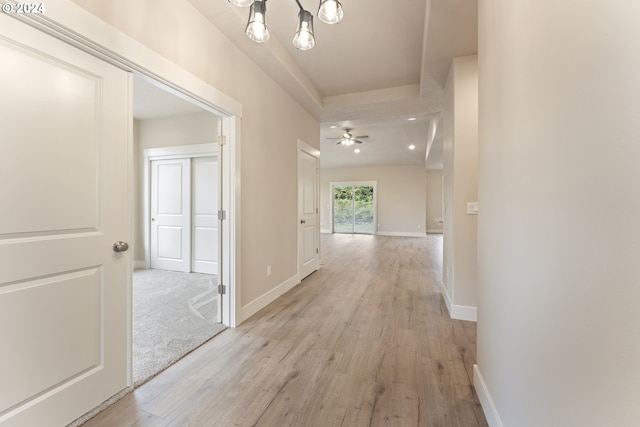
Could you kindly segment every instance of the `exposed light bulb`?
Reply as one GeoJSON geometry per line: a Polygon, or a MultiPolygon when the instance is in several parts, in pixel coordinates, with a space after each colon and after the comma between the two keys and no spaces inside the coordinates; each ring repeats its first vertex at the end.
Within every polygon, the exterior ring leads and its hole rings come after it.
{"type": "Polygon", "coordinates": [[[296,32],[294,36],[293,43],[296,48],[302,50],[309,50],[315,46],[315,40],[313,32],[313,17],[310,12],[302,9],[299,12],[299,23],[296,32]]]}
{"type": "Polygon", "coordinates": [[[414,150],[416,148],[415,145],[411,144],[413,145],[411,145],[408,147],[410,150],[414,150]]]}
{"type": "Polygon", "coordinates": [[[265,42],[270,39],[270,34],[266,24],[265,13],[266,15],[266,5],[265,0],[255,0],[251,6],[249,20],[245,31],[248,37],[253,41],[261,43],[265,42]]]}
{"type": "Polygon", "coordinates": [[[252,5],[254,1],[255,0],[228,0],[229,2],[230,3],[236,6],[243,7],[248,7],[252,5]]]}
{"type": "Polygon", "coordinates": [[[323,22],[329,24],[335,24],[341,21],[343,17],[343,10],[341,4],[339,0],[321,0],[318,12],[318,18],[323,22]]]}

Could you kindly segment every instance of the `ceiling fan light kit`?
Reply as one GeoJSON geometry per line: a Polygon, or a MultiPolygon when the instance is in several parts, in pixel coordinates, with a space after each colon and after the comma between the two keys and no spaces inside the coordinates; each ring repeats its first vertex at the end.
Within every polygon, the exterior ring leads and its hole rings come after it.
{"type": "MultiPolygon", "coordinates": [[[[267,41],[270,36],[268,28],[266,24],[266,0],[228,0],[231,4],[241,7],[250,7],[249,17],[245,32],[250,39],[256,42],[263,43],[267,41]]],[[[299,0],[294,0],[299,7],[298,20],[298,25],[293,39],[293,43],[296,48],[300,50],[309,50],[315,46],[315,38],[313,28],[313,15],[308,11],[303,8],[299,0]]],[[[320,0],[318,12],[318,18],[323,22],[329,24],[335,24],[341,21],[343,17],[343,10],[340,0],[320,0]]]]}
{"type": "Polygon", "coordinates": [[[362,144],[362,141],[359,139],[365,139],[370,137],[367,135],[352,136],[351,132],[352,129],[345,128],[341,138],[326,138],[329,139],[336,139],[340,140],[336,143],[339,145],[350,146],[355,143],[362,144]]]}

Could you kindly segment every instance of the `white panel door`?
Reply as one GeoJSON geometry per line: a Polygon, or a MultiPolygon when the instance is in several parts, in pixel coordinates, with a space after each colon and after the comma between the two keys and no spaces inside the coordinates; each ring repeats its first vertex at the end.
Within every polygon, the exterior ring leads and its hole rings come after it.
{"type": "Polygon", "coordinates": [[[299,253],[299,276],[301,280],[318,269],[318,244],[317,240],[318,230],[317,190],[318,176],[318,159],[303,150],[299,150],[298,159],[298,207],[300,220],[298,233],[299,239],[298,249],[299,253]]]}
{"type": "Polygon", "coordinates": [[[151,162],[151,268],[186,272],[190,272],[191,250],[190,241],[191,223],[190,213],[191,193],[191,159],[156,160],[151,162]]]}
{"type": "Polygon", "coordinates": [[[201,273],[218,274],[218,248],[219,244],[218,223],[218,163],[216,157],[203,157],[201,158],[194,158],[192,164],[193,179],[192,225],[192,271],[201,273]]]}
{"type": "Polygon", "coordinates": [[[128,386],[128,307],[131,261],[129,252],[114,253],[113,242],[128,239],[128,150],[130,114],[127,73],[0,13],[0,194],[0,426],[61,426],[67,424],[128,386]]]}

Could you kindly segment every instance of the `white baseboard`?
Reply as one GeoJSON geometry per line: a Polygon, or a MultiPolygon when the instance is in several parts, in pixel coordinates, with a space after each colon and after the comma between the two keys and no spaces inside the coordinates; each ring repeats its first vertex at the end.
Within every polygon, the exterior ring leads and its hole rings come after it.
{"type": "Polygon", "coordinates": [[[426,233],[422,233],[400,232],[395,232],[379,231],[375,234],[378,235],[382,236],[401,237],[426,237],[426,233]]]}
{"type": "Polygon", "coordinates": [[[297,274],[296,274],[271,290],[260,296],[241,308],[241,320],[238,324],[246,320],[263,308],[300,283],[300,281],[297,274]]]}
{"type": "Polygon", "coordinates": [[[321,229],[320,232],[322,234],[330,234],[333,232],[329,229],[321,229]]]}
{"type": "Polygon", "coordinates": [[[446,288],[442,282],[441,284],[441,291],[451,318],[453,319],[477,322],[477,307],[466,306],[458,305],[454,305],[450,296],[446,288]]]}
{"type": "Polygon", "coordinates": [[[133,264],[133,269],[135,270],[142,269],[146,269],[146,262],[143,260],[135,260],[133,264]]]}
{"type": "Polygon", "coordinates": [[[426,229],[426,233],[431,234],[443,234],[443,229],[426,229]]]}
{"type": "Polygon", "coordinates": [[[497,410],[481,374],[478,366],[474,364],[474,386],[484,412],[487,422],[490,427],[503,427],[503,424],[498,414],[497,410]]]}

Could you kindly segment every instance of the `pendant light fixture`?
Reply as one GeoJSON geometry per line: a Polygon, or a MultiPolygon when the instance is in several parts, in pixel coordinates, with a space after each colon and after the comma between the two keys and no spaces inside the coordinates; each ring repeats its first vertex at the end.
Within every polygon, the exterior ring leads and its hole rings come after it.
{"type": "Polygon", "coordinates": [[[300,9],[298,14],[299,20],[296,32],[293,39],[293,43],[296,48],[302,50],[309,50],[315,46],[315,40],[313,26],[313,15],[309,12],[303,9],[299,1],[295,0],[300,9]]]}
{"type": "MultiPolygon", "coordinates": [[[[236,6],[243,7],[250,7],[249,17],[245,32],[250,39],[259,43],[263,43],[269,40],[270,36],[268,28],[266,24],[266,0],[228,0],[228,2],[236,6]]],[[[315,39],[313,25],[313,15],[308,11],[304,9],[299,0],[295,0],[299,8],[297,28],[293,38],[293,43],[296,48],[302,50],[309,50],[315,46],[315,39]]],[[[320,0],[318,14],[318,18],[323,22],[330,24],[339,23],[343,16],[343,12],[340,0],[320,0]]]]}
{"type": "Polygon", "coordinates": [[[252,5],[254,1],[255,0],[228,0],[229,2],[230,3],[236,6],[243,7],[248,7],[252,5]]]}
{"type": "Polygon", "coordinates": [[[320,0],[320,4],[318,12],[318,18],[323,22],[329,24],[335,24],[341,21],[343,17],[343,10],[341,4],[339,0],[320,0]]]}
{"type": "Polygon", "coordinates": [[[263,43],[270,39],[270,35],[266,23],[266,0],[255,0],[251,5],[248,23],[245,31],[248,37],[252,40],[259,43],[263,43]]]}

